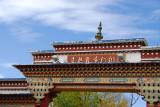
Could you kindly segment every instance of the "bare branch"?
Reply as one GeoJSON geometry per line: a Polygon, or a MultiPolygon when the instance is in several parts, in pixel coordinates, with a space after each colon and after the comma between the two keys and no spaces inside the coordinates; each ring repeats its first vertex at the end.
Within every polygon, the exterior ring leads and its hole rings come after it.
{"type": "Polygon", "coordinates": [[[141,95],[139,95],[134,102],[133,99],[134,101],[134,96],[132,92],[131,103],[130,107],[132,107],[138,100],[140,96],[141,95]]]}
{"type": "Polygon", "coordinates": [[[132,105],[134,105],[138,100],[140,96],[140,94],[135,101],[132,105]]]}

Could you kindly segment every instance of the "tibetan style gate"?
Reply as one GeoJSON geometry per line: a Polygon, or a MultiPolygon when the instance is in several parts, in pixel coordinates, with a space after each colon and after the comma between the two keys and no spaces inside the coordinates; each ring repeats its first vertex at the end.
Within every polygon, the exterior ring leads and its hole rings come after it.
{"type": "MultiPolygon", "coordinates": [[[[26,76],[29,87],[30,90],[36,100],[37,107],[38,106],[42,104],[40,103],[43,103],[43,107],[45,107],[44,104],[43,99],[50,99],[49,97],[51,93],[53,94],[59,93],[63,91],[82,91],[105,92],[125,92],[136,93],[142,96],[144,96],[144,100],[148,102],[148,106],[155,105],[157,105],[160,99],[159,100],[160,92],[160,62],[150,62],[132,63],[128,63],[120,62],[118,63],[101,63],[79,64],[47,64],[25,65],[15,65],[13,66],[17,68],[26,76]]],[[[45,105],[47,106],[49,102],[45,105]]]]}
{"type": "MultiPolygon", "coordinates": [[[[63,91],[81,91],[104,92],[125,92],[136,93],[144,97],[148,107],[160,107],[160,46],[148,46],[146,39],[142,38],[128,39],[106,40],[101,40],[103,37],[101,33],[101,23],[99,24],[97,35],[94,37],[98,40],[94,41],[87,41],[69,42],[51,43],[56,50],[33,51],[29,52],[33,55],[33,64],[27,65],[12,65],[23,73],[26,78],[26,86],[29,91],[28,97],[36,106],[47,107],[49,103],[52,98],[56,97],[56,93],[59,93],[63,91]],[[33,97],[30,96],[33,95],[33,97]]],[[[11,101],[14,103],[21,99],[16,95],[15,95],[18,100],[11,101]]],[[[8,97],[2,99],[6,101],[10,100],[8,97]]],[[[20,102],[26,103],[24,99],[20,102]]],[[[4,92],[8,95],[11,93],[4,92]]],[[[7,102],[0,101],[0,102],[5,103],[7,102]]],[[[2,80],[2,84],[5,84],[2,80]]],[[[13,86],[12,89],[16,89],[13,86]]],[[[25,96],[23,92],[22,96],[25,96]]],[[[8,84],[13,83],[12,81],[8,84]]],[[[1,86],[1,80],[0,83],[1,86]]],[[[6,86],[9,87],[9,85],[6,86]]]]}

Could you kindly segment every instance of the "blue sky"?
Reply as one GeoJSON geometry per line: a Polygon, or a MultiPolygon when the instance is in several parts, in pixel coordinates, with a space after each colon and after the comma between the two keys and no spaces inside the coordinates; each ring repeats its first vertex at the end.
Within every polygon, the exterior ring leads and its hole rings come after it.
{"type": "Polygon", "coordinates": [[[98,25],[101,20],[102,24],[102,32],[105,39],[113,39],[130,38],[143,37],[147,39],[149,45],[156,45],[158,42],[160,45],[160,0],[0,0],[0,64],[0,78],[19,78],[24,77],[20,72],[11,66],[13,64],[32,64],[32,56],[28,51],[35,50],[52,50],[51,42],[66,41],[80,41],[82,40],[87,41],[94,40],[94,35],[96,34],[98,25]]]}

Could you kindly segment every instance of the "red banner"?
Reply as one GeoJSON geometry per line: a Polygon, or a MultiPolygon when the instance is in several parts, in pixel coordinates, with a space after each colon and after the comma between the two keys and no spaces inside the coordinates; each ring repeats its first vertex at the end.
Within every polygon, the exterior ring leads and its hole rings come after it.
{"type": "Polygon", "coordinates": [[[117,54],[91,54],[93,55],[88,54],[86,55],[68,55],[67,58],[68,63],[86,63],[101,62],[119,62],[117,54]]]}

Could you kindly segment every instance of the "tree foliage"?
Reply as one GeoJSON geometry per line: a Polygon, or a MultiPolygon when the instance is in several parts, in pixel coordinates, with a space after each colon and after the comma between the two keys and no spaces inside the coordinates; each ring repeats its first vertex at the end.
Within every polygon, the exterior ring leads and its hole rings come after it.
{"type": "Polygon", "coordinates": [[[54,98],[52,103],[50,103],[50,106],[53,107],[128,107],[128,99],[123,96],[123,94],[119,93],[110,93],[94,92],[61,92],[63,93],[59,93],[57,98],[54,98]]]}

